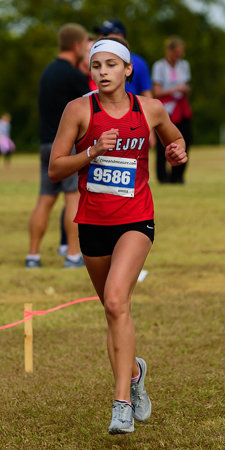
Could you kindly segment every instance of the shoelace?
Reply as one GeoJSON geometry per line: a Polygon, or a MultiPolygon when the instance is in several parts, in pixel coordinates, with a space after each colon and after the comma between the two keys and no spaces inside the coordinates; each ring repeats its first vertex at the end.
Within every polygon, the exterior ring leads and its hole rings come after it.
{"type": "Polygon", "coordinates": [[[119,404],[121,405],[116,404],[118,405],[113,405],[113,409],[115,409],[114,416],[115,418],[121,420],[119,421],[123,422],[130,421],[128,420],[130,419],[126,418],[127,410],[126,406],[130,407],[130,405],[126,404],[119,404]]]}
{"type": "Polygon", "coordinates": [[[142,387],[137,383],[135,383],[135,384],[131,386],[132,394],[133,394],[132,401],[132,402],[134,406],[138,406],[142,401],[143,399],[141,393],[142,395],[142,387]]]}

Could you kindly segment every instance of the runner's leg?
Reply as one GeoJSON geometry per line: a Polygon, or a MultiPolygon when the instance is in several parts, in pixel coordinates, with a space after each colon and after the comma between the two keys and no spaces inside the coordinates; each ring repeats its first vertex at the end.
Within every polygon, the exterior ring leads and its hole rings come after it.
{"type": "Polygon", "coordinates": [[[106,280],[107,278],[111,263],[111,255],[107,256],[95,257],[90,257],[83,254],[84,261],[90,277],[92,281],[94,287],[99,297],[101,302],[104,307],[104,292],[106,280]]]}
{"type": "Polygon", "coordinates": [[[106,316],[108,323],[108,351],[114,374],[116,386],[115,395],[115,399],[123,399],[130,402],[130,385],[131,377],[138,376],[138,371],[135,356],[135,331],[130,310],[130,299],[139,275],[152,244],[147,236],[137,231],[129,231],[121,236],[115,247],[113,252],[111,266],[106,282],[104,296],[106,316]]]}
{"type": "Polygon", "coordinates": [[[112,256],[98,257],[88,257],[84,255],[85,263],[95,288],[105,308],[106,317],[108,322],[108,351],[111,364],[115,379],[116,385],[115,399],[122,399],[130,402],[130,385],[131,377],[138,376],[138,371],[135,356],[135,332],[130,310],[130,298],[140,272],[152,244],[148,237],[141,233],[136,231],[129,231],[121,236],[114,249],[112,256]]]}

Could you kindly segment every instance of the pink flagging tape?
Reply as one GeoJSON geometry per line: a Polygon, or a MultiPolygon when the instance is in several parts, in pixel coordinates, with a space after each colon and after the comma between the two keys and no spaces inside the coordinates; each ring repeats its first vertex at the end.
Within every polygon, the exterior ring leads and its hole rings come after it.
{"type": "Polygon", "coordinates": [[[0,327],[0,330],[9,328],[20,324],[28,320],[33,318],[34,315],[40,316],[60,309],[71,305],[74,304],[83,302],[91,300],[96,300],[100,298],[98,297],[89,297],[81,299],[80,299],[69,302],[47,310],[41,311],[40,310],[34,311],[30,311],[24,310],[24,319],[20,320],[21,321],[16,322],[6,325],[0,327]]]}
{"type": "Polygon", "coordinates": [[[0,327],[0,330],[5,329],[12,327],[13,327],[22,323],[31,318],[33,317],[31,316],[29,317],[28,317],[24,319],[17,322],[6,325],[0,327]]]}

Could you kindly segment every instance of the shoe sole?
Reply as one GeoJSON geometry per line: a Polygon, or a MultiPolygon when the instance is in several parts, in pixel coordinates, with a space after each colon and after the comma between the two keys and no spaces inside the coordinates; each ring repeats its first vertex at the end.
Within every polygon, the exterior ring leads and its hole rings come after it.
{"type": "Polygon", "coordinates": [[[110,429],[109,428],[108,433],[113,435],[118,434],[125,434],[134,432],[134,427],[132,427],[128,429],[122,429],[116,428],[110,429]]]}
{"type": "MultiPolygon", "coordinates": [[[[135,412],[132,414],[134,419],[138,421],[138,422],[142,422],[147,421],[151,414],[151,408],[152,410],[151,404],[151,402],[148,396],[149,403],[149,407],[148,410],[141,420],[139,418],[135,417],[135,412]]],[[[142,372],[144,380],[142,381],[144,382],[147,371],[147,365],[145,361],[143,360],[141,360],[145,363],[142,366],[142,372]]],[[[138,362],[138,357],[137,360],[138,362]]]]}

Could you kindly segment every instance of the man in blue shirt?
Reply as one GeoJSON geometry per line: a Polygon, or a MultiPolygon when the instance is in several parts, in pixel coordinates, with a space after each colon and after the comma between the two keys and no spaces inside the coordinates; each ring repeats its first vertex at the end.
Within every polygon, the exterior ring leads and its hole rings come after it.
{"type": "Polygon", "coordinates": [[[126,82],[126,90],[136,95],[141,95],[152,98],[152,85],[149,68],[145,60],[140,56],[136,54],[132,53],[131,52],[132,66],[133,64],[134,74],[133,79],[131,83],[126,82]]]}

